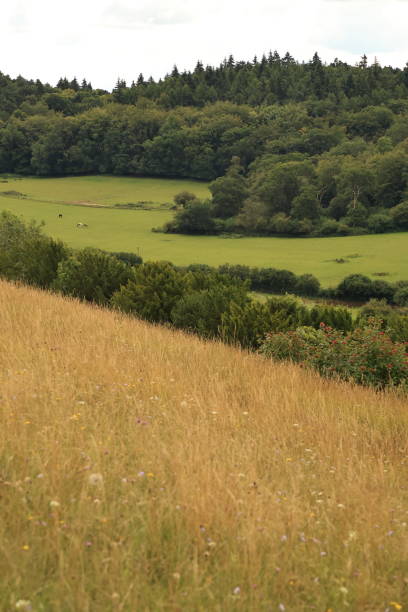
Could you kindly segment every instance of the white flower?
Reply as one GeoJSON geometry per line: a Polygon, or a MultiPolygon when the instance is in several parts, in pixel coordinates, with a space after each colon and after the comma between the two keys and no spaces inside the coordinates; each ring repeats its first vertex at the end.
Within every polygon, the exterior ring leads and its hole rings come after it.
{"type": "Polygon", "coordinates": [[[16,610],[17,610],[25,612],[30,612],[32,609],[32,605],[30,601],[28,600],[18,600],[15,605],[16,610]]]}
{"type": "Polygon", "coordinates": [[[89,484],[95,486],[102,486],[103,484],[103,477],[101,473],[94,473],[89,475],[88,480],[89,484]]]}
{"type": "Polygon", "coordinates": [[[51,500],[49,504],[50,508],[55,509],[60,507],[60,503],[58,501],[54,500],[51,500]]]}

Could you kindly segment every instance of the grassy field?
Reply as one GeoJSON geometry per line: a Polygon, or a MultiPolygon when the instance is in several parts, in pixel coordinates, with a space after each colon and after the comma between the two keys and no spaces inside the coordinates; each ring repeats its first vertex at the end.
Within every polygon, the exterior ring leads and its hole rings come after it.
{"type": "Polygon", "coordinates": [[[27,194],[28,198],[0,197],[0,209],[8,209],[29,219],[45,220],[45,232],[62,239],[74,247],[94,246],[113,251],[137,251],[147,260],[167,260],[176,264],[205,263],[212,265],[227,263],[266,267],[270,266],[288,269],[298,274],[314,273],[324,286],[333,285],[349,274],[360,273],[376,278],[378,274],[385,274],[385,280],[394,281],[408,278],[408,233],[367,236],[305,239],[289,238],[234,238],[170,235],[151,232],[151,228],[161,226],[172,217],[173,213],[158,206],[152,210],[128,210],[87,206],[75,206],[61,202],[85,202],[102,205],[109,205],[144,200],[165,202],[182,189],[194,190],[199,196],[208,193],[206,184],[186,181],[108,177],[77,177],[56,179],[22,179],[0,184],[0,191],[16,191],[27,194]],[[77,222],[87,223],[89,228],[76,228],[77,222]],[[335,259],[344,259],[345,263],[337,263],[335,259]],[[64,214],[62,219],[58,218],[59,213],[64,214]]]}
{"type": "Polygon", "coordinates": [[[159,204],[172,202],[174,195],[183,190],[191,191],[199,197],[209,197],[207,183],[190,180],[144,178],[101,176],[81,176],[75,177],[49,178],[45,179],[37,178],[19,178],[7,177],[7,183],[0,183],[0,191],[16,191],[24,194],[29,198],[50,202],[95,204],[100,205],[110,206],[120,203],[150,202],[159,204]]]}
{"type": "Polygon", "coordinates": [[[150,610],[320,612],[406,610],[408,599],[408,524],[407,456],[408,417],[406,403],[391,394],[378,395],[369,390],[328,382],[295,366],[273,363],[217,343],[206,342],[87,305],[1,282],[0,287],[0,389],[0,485],[2,509],[0,527],[0,610],[29,609],[29,601],[34,611],[89,612],[150,610]]]}

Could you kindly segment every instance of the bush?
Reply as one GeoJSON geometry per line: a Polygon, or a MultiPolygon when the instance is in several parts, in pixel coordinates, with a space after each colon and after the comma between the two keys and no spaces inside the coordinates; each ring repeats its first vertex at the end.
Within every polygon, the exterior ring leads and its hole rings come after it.
{"type": "Polygon", "coordinates": [[[332,219],[328,219],[323,221],[319,231],[320,234],[324,236],[334,235],[338,233],[339,224],[336,220],[332,219]]]}
{"type": "Polygon", "coordinates": [[[130,267],[120,261],[114,256],[94,248],[84,248],[59,264],[57,278],[54,284],[54,288],[67,295],[103,305],[107,304],[114,293],[129,280],[131,273],[130,267]]]}
{"type": "Polygon", "coordinates": [[[408,306],[408,286],[407,286],[399,288],[395,291],[394,298],[395,303],[400,306],[408,306]]]}
{"type": "Polygon", "coordinates": [[[392,229],[393,225],[393,221],[390,216],[382,213],[377,213],[379,214],[374,214],[369,216],[367,225],[370,232],[375,233],[384,233],[388,232],[392,229]]]}
{"type": "Polygon", "coordinates": [[[180,299],[171,312],[171,320],[175,326],[190,331],[197,333],[203,337],[214,338],[219,336],[220,329],[223,315],[229,312],[232,306],[243,307],[249,303],[246,286],[242,284],[238,286],[237,285],[225,284],[219,282],[214,284],[209,288],[187,294],[180,299]]]}
{"type": "Polygon", "coordinates": [[[297,277],[297,279],[294,288],[294,293],[298,295],[311,296],[318,296],[320,292],[320,283],[314,275],[310,274],[305,274],[297,277]]]}
{"type": "Polygon", "coordinates": [[[406,386],[408,382],[408,361],[404,343],[395,343],[378,327],[378,323],[372,321],[370,326],[363,328],[359,328],[346,335],[323,324],[318,331],[310,327],[300,328],[293,332],[268,334],[258,352],[268,357],[281,360],[289,360],[315,369],[323,376],[340,379],[370,386],[379,389],[396,386],[406,386]]]}
{"type": "Polygon", "coordinates": [[[127,313],[133,314],[152,322],[163,323],[171,321],[171,313],[175,305],[182,297],[189,287],[189,279],[186,273],[178,271],[168,262],[149,262],[133,268],[127,284],[116,291],[111,300],[111,305],[127,313]]]}
{"type": "Polygon", "coordinates": [[[337,293],[339,297],[359,301],[365,301],[372,297],[372,282],[370,278],[360,274],[353,274],[344,278],[337,287],[337,293]]]}
{"type": "Polygon", "coordinates": [[[175,195],[173,199],[176,205],[185,207],[188,203],[197,199],[196,195],[194,193],[187,191],[181,191],[175,195]]]}
{"type": "Polygon", "coordinates": [[[187,203],[183,209],[176,213],[174,219],[167,224],[164,229],[170,233],[179,233],[205,235],[216,233],[216,225],[212,216],[213,212],[211,204],[208,202],[198,200],[194,200],[187,203]]]}
{"type": "Polygon", "coordinates": [[[353,330],[353,319],[351,313],[347,308],[330,306],[331,305],[315,305],[310,311],[310,316],[313,328],[319,328],[321,323],[322,323],[345,332],[353,330]]]}
{"type": "Polygon", "coordinates": [[[223,341],[232,344],[239,344],[242,348],[255,349],[259,346],[266,333],[272,331],[282,331],[288,329],[289,319],[283,311],[272,311],[268,305],[253,301],[243,305],[232,303],[227,311],[222,316],[222,324],[220,330],[220,334],[223,341]]]}
{"type": "Polygon", "coordinates": [[[53,283],[57,275],[58,265],[68,257],[69,250],[61,241],[56,241],[42,233],[42,226],[33,221],[28,223],[9,212],[3,211],[0,215],[0,276],[9,280],[17,280],[43,288],[49,288],[53,283]]]}
{"type": "Polygon", "coordinates": [[[139,265],[143,263],[143,261],[142,257],[134,253],[128,252],[112,252],[110,254],[129,266],[134,266],[139,265]]]}
{"type": "Polygon", "coordinates": [[[408,230],[408,200],[405,201],[392,208],[390,211],[390,213],[396,229],[404,230],[408,230]]]}

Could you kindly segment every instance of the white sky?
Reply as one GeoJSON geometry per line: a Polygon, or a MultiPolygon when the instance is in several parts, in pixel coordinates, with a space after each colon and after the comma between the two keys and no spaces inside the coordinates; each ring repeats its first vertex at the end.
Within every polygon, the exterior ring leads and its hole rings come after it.
{"type": "Polygon", "coordinates": [[[164,76],[176,63],[180,70],[193,68],[199,58],[205,64],[218,64],[232,53],[236,59],[249,60],[275,49],[282,55],[288,50],[297,60],[309,60],[316,50],[325,61],[331,62],[335,57],[354,64],[364,52],[372,63],[376,55],[381,64],[403,67],[408,61],[408,0],[62,0],[2,0],[0,30],[0,71],[14,77],[20,74],[27,78],[36,78],[55,84],[60,76],[90,80],[94,87],[112,89],[118,77],[124,78],[130,83],[141,72],[147,77],[152,75],[156,78],[164,76]]]}

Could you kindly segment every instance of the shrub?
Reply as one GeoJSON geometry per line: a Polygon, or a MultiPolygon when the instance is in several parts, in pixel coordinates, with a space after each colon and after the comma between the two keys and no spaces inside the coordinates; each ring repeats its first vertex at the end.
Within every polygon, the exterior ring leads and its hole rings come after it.
{"type": "Polygon", "coordinates": [[[189,279],[186,273],[178,271],[168,262],[149,262],[133,268],[131,276],[126,285],[121,287],[112,297],[110,305],[127,313],[133,314],[152,322],[163,323],[170,321],[173,308],[187,290],[189,286],[189,279]]]}
{"type": "Polygon", "coordinates": [[[171,314],[171,320],[175,326],[181,328],[197,333],[203,337],[214,338],[219,335],[223,315],[229,312],[232,306],[243,307],[250,301],[247,295],[247,290],[246,286],[242,284],[238,285],[226,284],[220,282],[212,284],[209,288],[189,293],[183,296],[173,308],[171,314]]]}
{"type": "Polygon", "coordinates": [[[322,324],[319,330],[308,327],[285,333],[269,333],[258,351],[267,357],[283,360],[289,360],[315,369],[323,376],[340,379],[370,386],[380,389],[391,386],[405,386],[408,382],[408,361],[405,343],[394,343],[383,331],[379,329],[378,322],[372,320],[370,326],[363,328],[359,328],[346,335],[341,332],[322,324]]]}
{"type": "Polygon", "coordinates": [[[213,213],[211,204],[208,202],[198,200],[194,200],[187,203],[183,209],[176,213],[174,219],[165,226],[165,231],[171,233],[200,234],[212,234],[216,233],[216,225],[212,216],[213,213]]]}
{"type": "Polygon", "coordinates": [[[372,282],[370,278],[360,274],[353,274],[344,278],[337,287],[337,293],[339,297],[359,301],[365,301],[372,297],[372,282]]]}
{"type": "Polygon", "coordinates": [[[33,221],[28,223],[7,211],[3,211],[0,215],[0,276],[10,280],[19,280],[31,285],[35,285],[41,288],[49,288],[55,280],[59,263],[68,257],[68,249],[61,241],[56,241],[42,233],[42,226],[33,221]]]}
{"type": "Polygon", "coordinates": [[[197,199],[197,197],[194,193],[187,191],[181,191],[175,195],[173,199],[175,203],[179,206],[183,206],[184,207],[189,203],[192,201],[197,199]]]}
{"type": "Polygon", "coordinates": [[[391,209],[390,212],[392,218],[396,229],[407,230],[408,228],[408,200],[406,200],[391,209]]]}
{"type": "Polygon", "coordinates": [[[347,308],[330,306],[331,305],[315,305],[310,311],[310,316],[313,327],[319,328],[321,323],[328,325],[344,332],[353,330],[353,319],[351,313],[347,308]]]}
{"type": "Polygon", "coordinates": [[[237,344],[244,348],[255,349],[259,346],[266,333],[272,331],[280,331],[287,330],[289,325],[289,320],[284,311],[272,311],[267,304],[253,301],[242,305],[233,302],[227,312],[222,314],[222,324],[220,328],[220,334],[223,341],[228,343],[237,344]]]}
{"type": "Polygon", "coordinates": [[[388,232],[392,229],[393,225],[393,221],[390,216],[383,213],[379,213],[377,214],[373,214],[369,216],[367,225],[370,232],[375,233],[383,233],[388,232]]]}
{"type": "Polygon", "coordinates": [[[143,263],[143,260],[141,256],[134,253],[128,252],[112,252],[110,254],[129,266],[134,266],[139,265],[143,263]]]}
{"type": "Polygon", "coordinates": [[[408,306],[408,286],[406,286],[397,289],[394,295],[394,300],[397,305],[402,306],[408,306]]]}
{"type": "Polygon", "coordinates": [[[59,264],[57,278],[53,287],[65,294],[103,305],[108,303],[112,295],[124,284],[129,280],[132,269],[114,256],[94,248],[84,248],[59,264]]]}
{"type": "Polygon", "coordinates": [[[298,295],[313,296],[319,295],[320,291],[320,283],[314,275],[310,274],[305,274],[297,277],[297,279],[294,288],[294,293],[298,295]]]}

